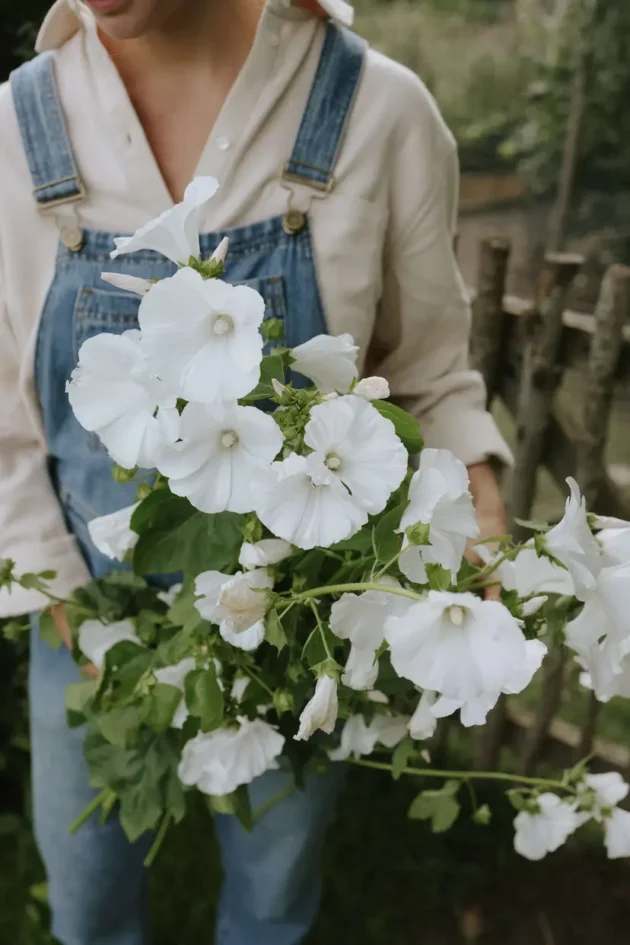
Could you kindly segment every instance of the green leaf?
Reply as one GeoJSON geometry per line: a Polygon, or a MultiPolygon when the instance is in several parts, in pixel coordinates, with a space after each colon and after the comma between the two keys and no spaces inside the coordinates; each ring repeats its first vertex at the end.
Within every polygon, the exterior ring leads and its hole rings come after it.
{"type": "Polygon", "coordinates": [[[174,511],[173,494],[167,489],[160,489],[152,493],[140,503],[132,515],[130,522],[131,529],[139,534],[141,534],[149,528],[156,524],[160,517],[164,514],[170,514],[166,510],[171,509],[171,514],[175,514],[174,511]]]}
{"type": "Polygon", "coordinates": [[[401,408],[387,401],[373,401],[372,406],[393,423],[396,433],[410,454],[418,453],[423,448],[423,440],[417,420],[401,408]]]}
{"type": "Polygon", "coordinates": [[[439,833],[444,832],[452,826],[458,817],[461,807],[455,796],[460,784],[456,781],[449,781],[439,790],[427,790],[420,793],[414,800],[409,809],[408,815],[410,819],[425,820],[430,820],[433,833],[439,833]]]}
{"type": "Polygon", "coordinates": [[[167,730],[170,726],[174,715],[183,697],[182,692],[176,687],[159,682],[150,689],[149,697],[145,699],[142,708],[142,716],[145,723],[155,732],[162,732],[167,730]]]}
{"type": "Polygon", "coordinates": [[[188,674],[185,680],[185,690],[186,704],[190,714],[200,718],[202,732],[209,732],[218,727],[223,719],[224,705],[223,694],[218,681],[214,663],[210,662],[207,668],[194,671],[188,674]]]}
{"type": "Polygon", "coordinates": [[[403,506],[397,506],[382,517],[373,530],[373,548],[378,562],[384,563],[388,562],[401,550],[403,538],[402,534],[397,534],[396,530],[399,526],[403,511],[403,506]]]}
{"type": "Polygon", "coordinates": [[[272,380],[276,380],[285,385],[286,368],[288,353],[285,348],[278,348],[262,359],[261,366],[260,379],[256,388],[245,397],[240,399],[240,403],[246,405],[255,403],[256,401],[268,399],[277,395],[272,385],[272,380]]]}
{"type": "Polygon", "coordinates": [[[483,826],[486,826],[490,824],[492,819],[492,814],[488,804],[483,804],[474,811],[472,819],[476,823],[483,826]]]}
{"type": "Polygon", "coordinates": [[[356,534],[350,538],[331,546],[331,550],[340,552],[347,551],[356,551],[366,555],[372,551],[372,529],[367,525],[356,534]]]}
{"type": "Polygon", "coordinates": [[[214,515],[208,515],[194,509],[187,500],[169,494],[168,502],[162,502],[160,515],[154,525],[141,534],[134,552],[134,569],[137,574],[166,574],[182,571],[191,578],[206,570],[230,571],[235,567],[242,542],[241,531],[244,517],[235,513],[225,512],[214,515]]]}
{"type": "Polygon", "coordinates": [[[78,683],[67,685],[65,692],[65,705],[69,727],[75,727],[84,723],[88,704],[97,692],[100,682],[98,679],[90,679],[78,683]]]}
{"type": "Polygon", "coordinates": [[[98,715],[96,719],[99,729],[104,738],[113,746],[121,748],[131,748],[137,741],[142,719],[138,709],[132,706],[118,706],[103,714],[98,715]]]}
{"type": "Polygon", "coordinates": [[[265,639],[280,652],[287,644],[287,637],[276,609],[274,607],[267,615],[265,623],[266,628],[265,639]]]}
{"type": "Polygon", "coordinates": [[[397,745],[392,755],[392,776],[394,780],[398,780],[401,776],[404,769],[408,764],[415,751],[415,746],[412,738],[405,738],[397,745]]]}

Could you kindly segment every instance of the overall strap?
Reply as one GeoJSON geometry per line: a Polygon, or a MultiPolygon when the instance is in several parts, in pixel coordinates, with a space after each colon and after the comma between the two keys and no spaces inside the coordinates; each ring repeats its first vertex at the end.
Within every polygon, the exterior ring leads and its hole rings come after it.
{"type": "Polygon", "coordinates": [[[291,157],[283,170],[282,180],[301,183],[326,192],[334,187],[334,171],[362,73],[367,43],[349,30],[329,23],[319,63],[291,157]]]}
{"type": "Polygon", "coordinates": [[[33,184],[33,195],[40,209],[47,209],[82,199],[85,193],[73,154],[61,106],[54,74],[54,56],[52,52],[46,52],[25,63],[11,74],[11,86],[16,115],[33,184]]]}

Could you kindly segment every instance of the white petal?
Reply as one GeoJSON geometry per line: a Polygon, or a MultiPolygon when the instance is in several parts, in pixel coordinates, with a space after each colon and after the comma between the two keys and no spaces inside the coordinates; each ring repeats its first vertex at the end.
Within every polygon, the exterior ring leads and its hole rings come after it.
{"type": "Polygon", "coordinates": [[[630,812],[616,808],[605,822],[605,844],[608,856],[611,859],[623,858],[630,856],[630,812]]]}
{"type": "Polygon", "coordinates": [[[248,570],[277,564],[291,556],[293,552],[291,544],[281,539],[263,539],[255,543],[243,542],[239,557],[239,565],[248,570]]]}
{"type": "Polygon", "coordinates": [[[284,737],[277,732],[275,728],[261,719],[250,720],[239,719],[239,728],[223,728],[207,734],[200,733],[184,745],[178,772],[181,781],[186,785],[196,785],[203,793],[219,796],[232,793],[242,784],[248,784],[266,771],[277,767],[277,759],[284,745],[284,737]]]}
{"type": "Polygon", "coordinates": [[[611,807],[616,805],[627,797],[630,787],[618,772],[608,772],[599,774],[588,774],[584,777],[584,781],[587,786],[595,792],[598,804],[605,807],[611,807]]]}
{"type": "Polygon", "coordinates": [[[352,390],[352,394],[360,397],[368,401],[390,398],[390,389],[387,380],[381,377],[369,377],[361,380],[352,390]]]}
{"type": "Polygon", "coordinates": [[[220,628],[221,637],[228,643],[236,648],[251,652],[255,651],[263,641],[265,637],[265,625],[263,619],[249,626],[245,631],[235,631],[232,625],[226,621],[222,621],[220,628]]]}
{"type": "Polygon", "coordinates": [[[101,272],[101,279],[117,288],[134,293],[141,297],[145,295],[152,287],[154,283],[150,280],[137,277],[121,273],[109,272],[101,272]]]}
{"type": "Polygon", "coordinates": [[[378,741],[389,749],[393,748],[407,735],[408,727],[410,720],[408,716],[396,715],[376,715],[371,724],[370,728],[378,734],[378,741]]]}
{"type": "Polygon", "coordinates": [[[544,538],[546,546],[553,556],[568,568],[574,583],[576,596],[581,600],[585,600],[587,596],[595,587],[597,577],[604,563],[601,550],[590,530],[588,523],[585,502],[575,481],[568,478],[571,491],[571,497],[567,500],[565,514],[561,522],[549,531],[544,538]]]}
{"type": "Polygon", "coordinates": [[[372,754],[378,740],[378,731],[372,727],[368,727],[362,715],[353,715],[345,723],[341,735],[341,741],[339,747],[329,752],[330,759],[334,761],[344,761],[351,755],[360,756],[372,754]]]}
{"type": "Polygon", "coordinates": [[[83,622],[79,629],[79,635],[78,644],[81,651],[99,670],[103,668],[106,654],[116,644],[124,640],[134,643],[139,646],[143,645],[136,632],[134,624],[129,620],[124,620],[110,624],[106,624],[99,620],[90,619],[83,622]]]}
{"type": "Polygon", "coordinates": [[[436,700],[436,693],[426,689],[422,694],[416,709],[408,723],[409,733],[413,739],[422,740],[431,738],[435,732],[437,724],[437,719],[431,710],[436,700]]]}
{"type": "Polygon", "coordinates": [[[321,335],[317,336],[291,350],[292,370],[309,378],[324,393],[336,391],[346,392],[358,374],[356,363],[359,349],[354,343],[352,336],[346,333],[339,336],[321,335]]]}
{"type": "Polygon", "coordinates": [[[88,521],[88,532],[93,543],[100,552],[108,557],[122,561],[127,551],[133,548],[137,542],[139,535],[130,529],[130,520],[139,502],[113,513],[88,521]]]}
{"type": "Polygon", "coordinates": [[[172,686],[184,691],[185,678],[190,672],[194,670],[196,665],[195,661],[192,657],[188,657],[173,665],[154,670],[154,675],[158,682],[172,686]]]}

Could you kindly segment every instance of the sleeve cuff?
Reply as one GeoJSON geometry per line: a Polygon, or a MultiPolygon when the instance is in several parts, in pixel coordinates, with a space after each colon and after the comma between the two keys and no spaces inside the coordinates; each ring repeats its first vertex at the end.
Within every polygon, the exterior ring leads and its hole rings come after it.
{"type": "Polygon", "coordinates": [[[430,423],[421,430],[427,447],[449,450],[467,466],[485,462],[494,461],[503,466],[511,467],[513,463],[513,456],[507,444],[500,433],[492,416],[485,410],[467,409],[436,413],[431,419],[430,423]]]}
{"type": "MultiPolygon", "coordinates": [[[[61,539],[41,544],[23,546],[8,551],[4,556],[15,560],[17,574],[28,572],[36,573],[47,570],[54,570],[57,575],[50,583],[50,591],[60,598],[66,598],[77,588],[90,582],[91,577],[74,537],[68,536],[61,539]]],[[[46,596],[34,590],[27,590],[15,585],[10,592],[5,587],[0,592],[0,618],[19,616],[46,608],[50,602],[46,596]]]]}

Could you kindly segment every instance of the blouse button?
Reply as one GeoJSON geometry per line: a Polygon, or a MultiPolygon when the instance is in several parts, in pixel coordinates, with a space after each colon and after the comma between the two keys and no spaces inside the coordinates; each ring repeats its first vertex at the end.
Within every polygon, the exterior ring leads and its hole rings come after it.
{"type": "Polygon", "coordinates": [[[221,136],[216,139],[216,143],[219,150],[223,152],[227,151],[230,147],[230,142],[227,137],[221,136]]]}

